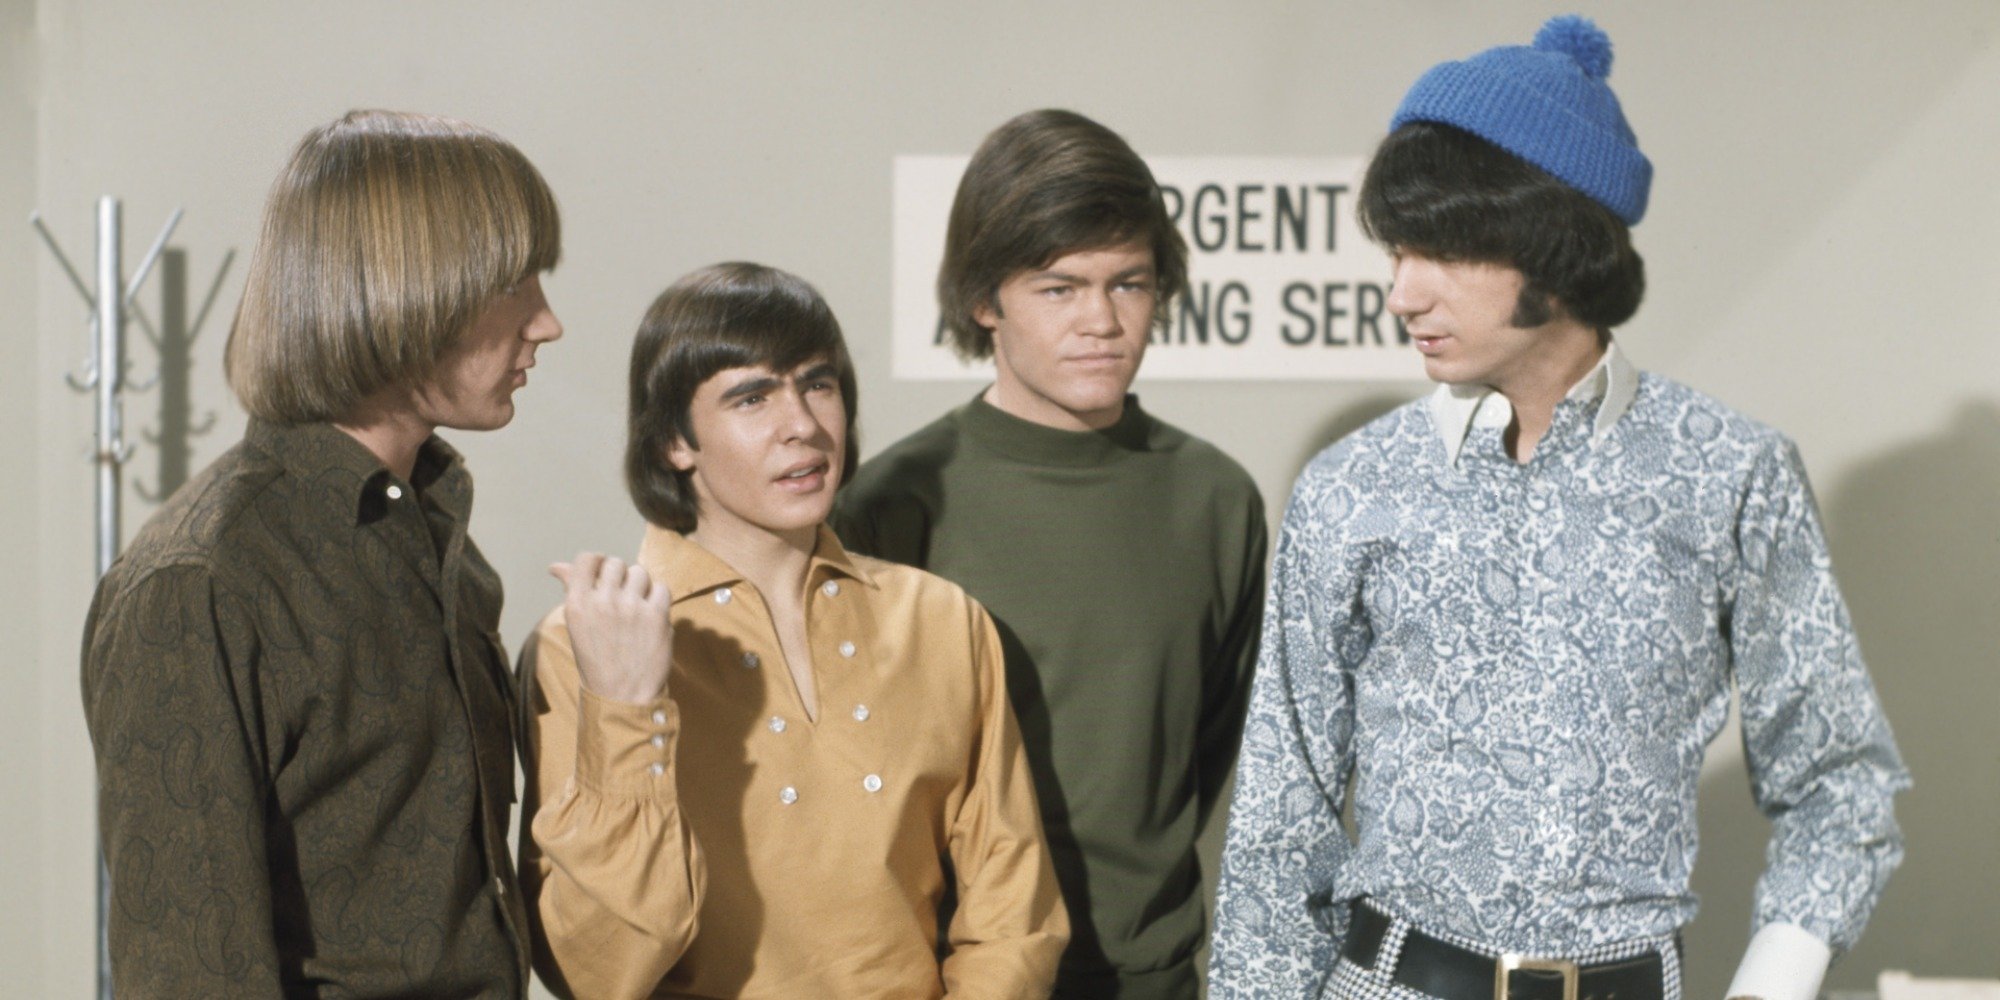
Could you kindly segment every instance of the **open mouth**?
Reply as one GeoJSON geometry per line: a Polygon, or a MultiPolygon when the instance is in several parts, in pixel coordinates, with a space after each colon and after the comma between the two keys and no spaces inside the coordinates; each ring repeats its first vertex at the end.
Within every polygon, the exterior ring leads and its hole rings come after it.
{"type": "Polygon", "coordinates": [[[803,492],[809,492],[819,489],[824,483],[831,464],[826,460],[822,459],[795,466],[776,478],[777,484],[782,488],[803,492]]]}

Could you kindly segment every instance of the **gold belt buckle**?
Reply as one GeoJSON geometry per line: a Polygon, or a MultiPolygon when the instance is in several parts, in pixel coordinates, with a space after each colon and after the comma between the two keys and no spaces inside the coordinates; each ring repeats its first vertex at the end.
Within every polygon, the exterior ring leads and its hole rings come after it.
{"type": "Polygon", "coordinates": [[[1520,970],[1556,972],[1562,974],[1563,1000],[1577,1000],[1578,993],[1579,971],[1577,963],[1571,960],[1534,958],[1514,953],[1503,953],[1498,960],[1495,979],[1494,1000],[1509,1000],[1509,977],[1512,972],[1520,970]]]}

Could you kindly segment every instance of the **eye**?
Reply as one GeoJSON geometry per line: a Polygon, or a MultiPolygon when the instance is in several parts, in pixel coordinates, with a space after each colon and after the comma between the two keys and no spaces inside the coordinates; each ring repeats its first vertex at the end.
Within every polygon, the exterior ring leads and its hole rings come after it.
{"type": "Polygon", "coordinates": [[[1151,294],[1153,290],[1150,281],[1143,279],[1131,279],[1118,283],[1116,289],[1130,293],[1145,294],[1151,294]]]}
{"type": "Polygon", "coordinates": [[[819,378],[810,381],[806,385],[807,391],[837,391],[838,387],[837,383],[831,378],[819,378]]]}
{"type": "Polygon", "coordinates": [[[1059,284],[1044,287],[1038,290],[1038,294],[1046,298],[1057,299],[1065,297],[1071,293],[1072,287],[1066,284],[1059,284]]]}
{"type": "Polygon", "coordinates": [[[761,393],[748,393],[737,398],[734,407],[739,409],[750,408],[765,402],[766,396],[761,393]]]}

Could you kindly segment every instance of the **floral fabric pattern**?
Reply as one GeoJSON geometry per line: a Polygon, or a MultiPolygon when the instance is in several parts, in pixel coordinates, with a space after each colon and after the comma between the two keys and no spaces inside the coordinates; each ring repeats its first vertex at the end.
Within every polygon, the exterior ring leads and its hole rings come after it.
{"type": "Polygon", "coordinates": [[[1832,574],[1826,542],[1801,461],[1790,441],[1688,388],[1626,367],[1630,408],[1597,421],[1606,394],[1571,394],[1527,463],[1512,461],[1492,420],[1473,423],[1455,460],[1436,405],[1409,403],[1321,453],[1299,477],[1282,527],[1265,615],[1261,655],[1224,853],[1210,981],[1213,998],[1319,997],[1335,967],[1348,900],[1367,894],[1424,928],[1511,951],[1562,957],[1636,938],[1670,935],[1696,911],[1687,883],[1696,853],[1695,805],[1704,747],[1723,725],[1736,689],[1754,798],[1774,824],[1767,867],[1756,888],[1756,923],[1792,922],[1842,950],[1856,939],[1902,850],[1891,797],[1908,783],[1832,574]],[[1350,842],[1338,819],[1351,776],[1358,838],[1350,842]]]}

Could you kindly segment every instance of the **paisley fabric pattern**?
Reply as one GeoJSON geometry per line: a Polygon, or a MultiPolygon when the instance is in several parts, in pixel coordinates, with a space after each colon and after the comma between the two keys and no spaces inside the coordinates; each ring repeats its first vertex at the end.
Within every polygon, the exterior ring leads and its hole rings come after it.
{"type": "Polygon", "coordinates": [[[114,989],[118,997],[523,997],[527,981],[526,923],[506,842],[513,791],[514,689],[498,636],[502,583],[466,532],[474,490],[458,453],[435,436],[424,445],[408,480],[393,474],[356,440],[327,424],[281,426],[252,420],[244,439],[175,493],[102,580],[84,633],[83,700],[96,758],[101,839],[110,874],[109,943],[114,989]]]}
{"type": "Polygon", "coordinates": [[[1214,998],[1319,997],[1335,965],[1348,899],[1369,894],[1426,929],[1502,950],[1568,957],[1606,944],[1671,934],[1695,914],[1687,880],[1696,854],[1695,800],[1704,747],[1726,721],[1732,685],[1740,696],[1753,796],[1775,825],[1766,869],[1756,888],[1756,923],[1793,922],[1841,950],[1853,943],[1902,852],[1891,796],[1909,783],[1855,641],[1799,455],[1783,437],[1666,378],[1632,373],[1630,408],[1596,421],[1605,390],[1566,398],[1528,463],[1507,456],[1498,420],[1474,421],[1454,462],[1435,407],[1419,401],[1396,410],[1321,453],[1299,478],[1282,527],[1223,863],[1210,979],[1214,998]],[[1358,836],[1351,842],[1338,819],[1351,776],[1358,836]]]}

